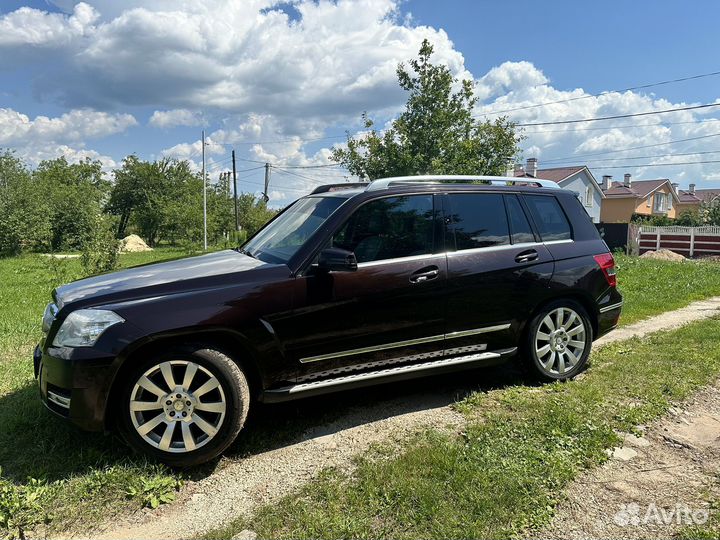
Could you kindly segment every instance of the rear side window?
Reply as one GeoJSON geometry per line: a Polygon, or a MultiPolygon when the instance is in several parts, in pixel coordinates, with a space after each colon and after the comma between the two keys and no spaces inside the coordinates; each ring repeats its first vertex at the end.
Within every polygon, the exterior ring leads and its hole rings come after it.
{"type": "Polygon", "coordinates": [[[511,238],[513,244],[524,243],[531,243],[536,241],[531,227],[527,217],[516,195],[506,195],[505,199],[510,227],[511,238]]]}
{"type": "Polygon", "coordinates": [[[454,240],[454,246],[456,250],[461,250],[509,244],[510,240],[507,217],[502,195],[498,194],[449,194],[448,198],[450,202],[449,219],[451,244],[454,240]]]}
{"type": "Polygon", "coordinates": [[[557,199],[553,196],[529,195],[524,196],[536,225],[543,241],[547,242],[550,241],[567,240],[572,238],[571,229],[570,225],[557,199]]]}
{"type": "Polygon", "coordinates": [[[359,208],[332,238],[332,245],[354,252],[358,262],[367,262],[392,259],[410,256],[429,254],[433,252],[435,217],[432,195],[414,195],[412,196],[383,198],[367,203],[359,208]]]}

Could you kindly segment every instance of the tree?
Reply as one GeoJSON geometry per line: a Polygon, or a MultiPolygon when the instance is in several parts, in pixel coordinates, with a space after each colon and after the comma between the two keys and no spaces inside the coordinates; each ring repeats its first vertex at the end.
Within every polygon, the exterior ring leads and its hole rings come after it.
{"type": "Polygon", "coordinates": [[[109,183],[104,177],[101,162],[88,159],[70,165],[64,157],[41,162],[33,174],[37,196],[46,199],[49,205],[52,228],[52,249],[79,249],[94,235],[93,230],[101,213],[103,202],[107,195],[109,183]]]}
{"type": "Polygon", "coordinates": [[[51,213],[50,207],[44,193],[38,189],[31,175],[23,164],[10,150],[0,154],[0,254],[16,254],[26,249],[37,250],[49,248],[52,236],[51,213]]]}
{"type": "Polygon", "coordinates": [[[411,72],[402,63],[397,66],[398,83],[409,94],[404,112],[382,133],[374,128],[374,123],[365,112],[362,117],[365,128],[370,131],[363,137],[353,139],[348,133],[347,148],[335,148],[331,159],[346,166],[350,172],[362,178],[372,180],[380,177],[425,174],[454,174],[499,175],[504,173],[508,165],[517,155],[520,138],[515,132],[514,125],[502,117],[492,122],[479,122],[472,117],[473,109],[477,102],[471,81],[454,79],[447,66],[432,64],[430,60],[434,47],[424,39],[417,58],[410,61],[411,72]]]}
{"type": "Polygon", "coordinates": [[[704,224],[703,219],[698,210],[685,210],[675,219],[675,225],[684,226],[701,226],[704,224]]]}

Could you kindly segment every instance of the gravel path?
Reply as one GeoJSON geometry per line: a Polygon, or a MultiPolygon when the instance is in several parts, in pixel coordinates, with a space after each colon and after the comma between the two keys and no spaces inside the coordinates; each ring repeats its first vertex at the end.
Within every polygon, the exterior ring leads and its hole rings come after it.
{"type": "MultiPolygon", "coordinates": [[[[268,406],[259,413],[267,417],[252,425],[249,437],[270,441],[257,443],[256,448],[231,450],[214,471],[206,471],[204,477],[188,483],[175,503],[154,511],[138,512],[120,523],[116,520],[89,534],[97,539],[172,539],[198,536],[240,515],[249,513],[259,506],[294,491],[326,467],[333,466],[346,470],[352,470],[354,457],[365,452],[374,443],[394,444],[412,434],[427,428],[456,429],[463,425],[464,418],[452,409],[452,404],[472,392],[516,382],[519,377],[512,367],[498,367],[440,376],[304,400],[283,405],[268,406]],[[289,424],[298,424],[297,433],[288,440],[277,442],[272,433],[289,424]]],[[[720,296],[616,330],[596,342],[597,346],[676,327],[720,313],[720,296]]]]}
{"type": "Polygon", "coordinates": [[[623,446],[614,450],[611,460],[601,467],[588,471],[571,484],[567,492],[567,499],[560,505],[551,524],[537,534],[536,538],[576,539],[580,540],[615,538],[638,539],[660,539],[673,538],[680,528],[703,523],[709,517],[708,496],[718,497],[720,488],[716,477],[720,468],[720,383],[702,390],[681,408],[672,408],[670,414],[642,431],[642,436],[626,435],[623,446]]]}

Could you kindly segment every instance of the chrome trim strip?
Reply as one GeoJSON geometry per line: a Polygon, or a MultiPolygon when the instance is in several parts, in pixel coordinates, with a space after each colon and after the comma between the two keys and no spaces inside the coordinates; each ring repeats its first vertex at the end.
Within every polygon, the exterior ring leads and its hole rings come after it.
{"type": "Polygon", "coordinates": [[[616,309],[621,308],[623,305],[623,301],[621,301],[621,302],[607,306],[600,308],[598,312],[603,313],[616,309]]]}
{"type": "Polygon", "coordinates": [[[61,407],[68,409],[70,408],[70,399],[60,395],[48,390],[47,395],[49,401],[61,407]]]}
{"type": "Polygon", "coordinates": [[[354,355],[370,352],[374,352],[389,349],[444,340],[446,335],[442,334],[423,338],[390,343],[382,345],[372,346],[333,353],[303,358],[299,359],[301,363],[306,363],[354,355]]]}
{"type": "Polygon", "coordinates": [[[452,339],[469,336],[486,333],[505,330],[509,329],[511,325],[508,323],[504,324],[480,328],[454,332],[445,335],[445,339],[452,339]]]}
{"type": "Polygon", "coordinates": [[[566,243],[570,243],[574,242],[574,239],[565,239],[563,240],[558,240],[543,242],[546,245],[562,244],[566,243]]]}
{"type": "Polygon", "coordinates": [[[358,263],[358,268],[362,268],[376,266],[382,264],[387,264],[399,262],[411,262],[417,260],[429,259],[430,258],[444,257],[447,254],[443,252],[444,253],[426,254],[418,255],[388,259],[383,259],[374,261],[370,261],[362,262],[358,263]]]}
{"type": "Polygon", "coordinates": [[[424,371],[436,368],[464,364],[482,360],[495,359],[515,352],[518,348],[515,347],[494,352],[487,352],[443,359],[420,364],[415,364],[342,377],[293,385],[265,391],[266,394],[276,394],[291,395],[318,389],[369,380],[382,378],[394,375],[424,371]]]}
{"type": "Polygon", "coordinates": [[[300,359],[300,363],[308,363],[325,360],[339,358],[360,354],[414,345],[462,337],[509,329],[510,323],[505,324],[479,328],[420,338],[361,348],[303,358],[300,359]]]}

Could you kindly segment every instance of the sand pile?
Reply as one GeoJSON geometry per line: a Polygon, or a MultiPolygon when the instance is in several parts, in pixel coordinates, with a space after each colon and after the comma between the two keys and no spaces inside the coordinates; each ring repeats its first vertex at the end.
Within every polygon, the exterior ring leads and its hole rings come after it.
{"type": "Polygon", "coordinates": [[[673,261],[683,261],[687,258],[682,255],[674,252],[668,249],[662,248],[656,251],[648,251],[641,255],[641,258],[646,258],[658,260],[673,261]]]}
{"type": "Polygon", "coordinates": [[[135,234],[131,234],[120,241],[120,253],[137,252],[152,251],[152,248],[149,247],[142,238],[135,234]]]}

